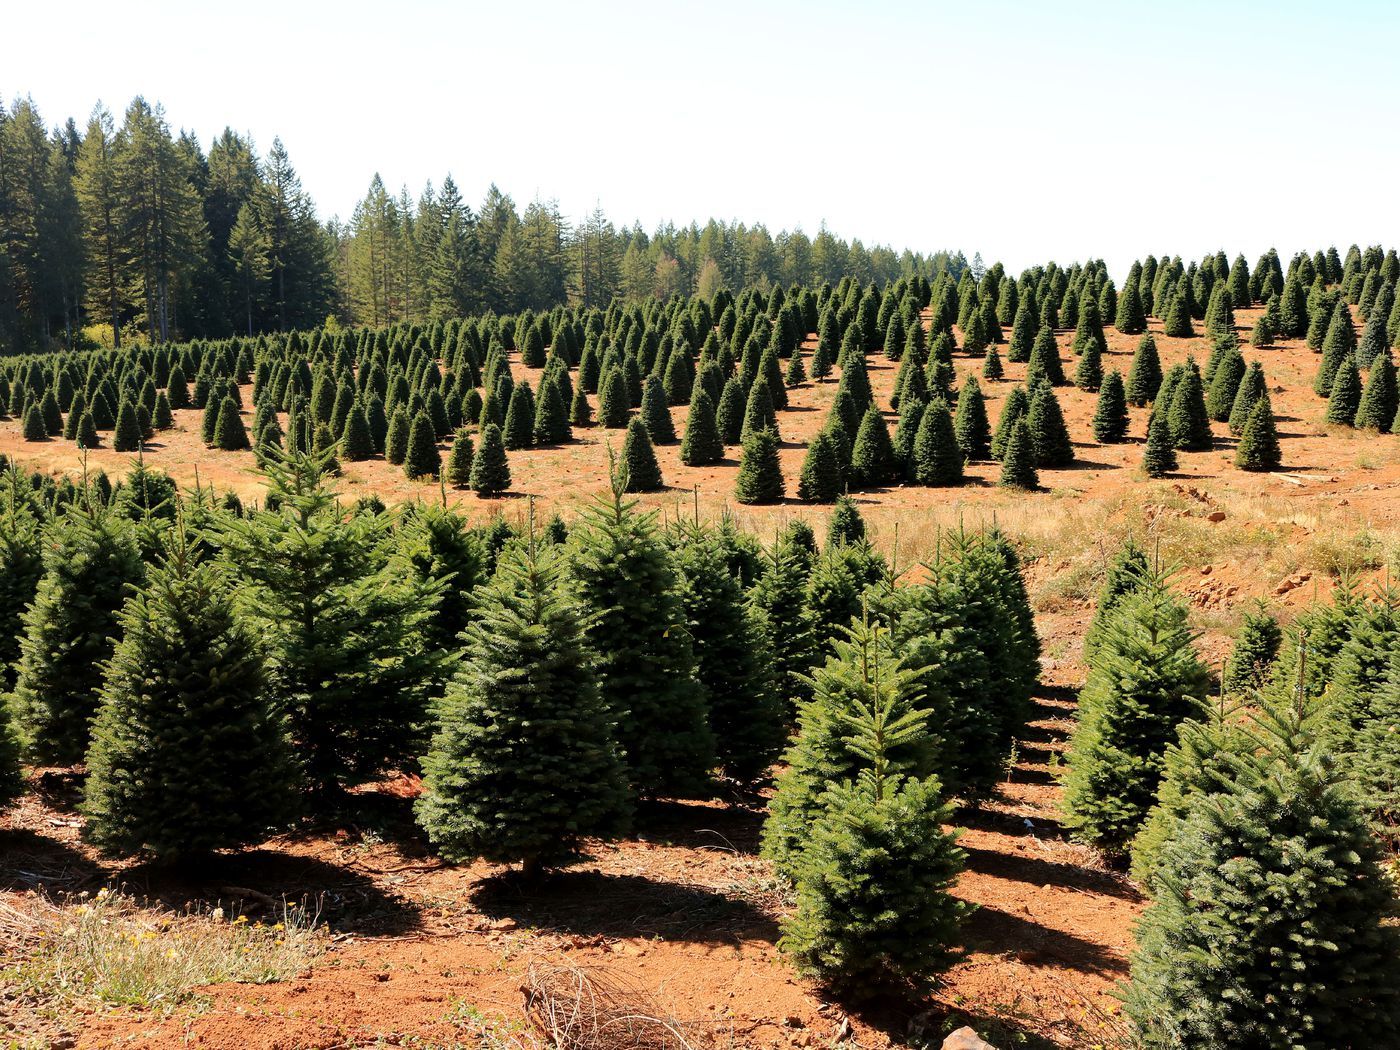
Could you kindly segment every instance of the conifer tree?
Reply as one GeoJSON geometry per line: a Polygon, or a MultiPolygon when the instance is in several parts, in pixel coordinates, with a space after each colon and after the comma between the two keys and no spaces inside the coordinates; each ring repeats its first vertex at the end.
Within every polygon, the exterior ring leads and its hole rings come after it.
{"type": "Polygon", "coordinates": [[[986,352],[981,376],[986,380],[995,382],[1004,378],[1004,371],[999,354],[995,345],[991,345],[986,352]]]}
{"type": "Polygon", "coordinates": [[[1222,355],[1211,377],[1206,404],[1209,418],[1218,422],[1228,422],[1239,387],[1246,373],[1246,366],[1242,355],[1236,350],[1230,350],[1222,355]]]}
{"type": "Polygon", "coordinates": [[[845,471],[838,439],[831,431],[823,429],[810,442],[802,467],[796,497],[805,501],[828,503],[836,500],[845,488],[845,471]]]}
{"type": "Polygon", "coordinates": [[[373,437],[361,403],[357,402],[350,406],[346,416],[340,442],[342,453],[345,459],[354,462],[370,459],[375,453],[373,437]]]}
{"type": "Polygon", "coordinates": [[[932,486],[949,486],[961,484],[963,480],[963,454],[958,444],[951,415],[945,402],[936,398],[923,413],[912,452],[912,477],[917,484],[932,486]]]}
{"type": "Polygon", "coordinates": [[[1359,429],[1368,429],[1388,434],[1400,407],[1400,393],[1397,389],[1396,370],[1388,350],[1382,349],[1372,361],[1364,392],[1352,424],[1359,429]]]}
{"type": "Polygon", "coordinates": [[[1092,421],[1093,432],[1096,440],[1105,444],[1122,442],[1126,436],[1129,422],[1124,384],[1120,374],[1115,368],[1105,377],[1101,386],[1095,414],[1092,421]]]}
{"type": "Polygon", "coordinates": [[[1243,697],[1264,686],[1279,652],[1282,636],[1278,621],[1261,606],[1258,610],[1245,612],[1221,684],[1222,692],[1243,697]]]}
{"type": "Polygon", "coordinates": [[[622,456],[626,492],[633,493],[657,491],[664,487],[661,471],[658,464],[647,427],[640,417],[633,417],[629,423],[623,447],[622,456]]]}
{"type": "Polygon", "coordinates": [[[474,455],[474,448],[470,434],[464,427],[455,434],[446,468],[446,482],[456,489],[466,489],[470,487],[474,455]]]}
{"type": "Polygon", "coordinates": [[[999,481],[1000,486],[1031,491],[1039,486],[1033,442],[1026,419],[1022,417],[1015,421],[1006,440],[1002,458],[1002,468],[999,481]]]}
{"type": "Polygon", "coordinates": [[[1083,639],[1084,660],[1091,665],[1101,640],[1125,598],[1139,590],[1143,584],[1151,579],[1151,566],[1145,553],[1130,537],[1116,553],[1106,569],[1104,582],[1098,595],[1094,613],[1083,639]]]}
{"type": "Polygon", "coordinates": [[[605,428],[614,429],[621,429],[626,427],[629,421],[631,404],[627,387],[626,377],[620,368],[612,368],[603,377],[600,388],[598,414],[598,423],[605,428]]]}
{"type": "Polygon", "coordinates": [[[1155,900],[1140,920],[1126,1007],[1143,1046],[1357,1046],[1373,1044],[1375,1032],[1393,1029],[1400,1014],[1400,932],[1395,925],[1396,901],[1381,872],[1379,849],[1357,805],[1354,789],[1331,749],[1321,745],[1311,704],[1301,698],[1253,706],[1246,726],[1252,745],[1230,755],[1214,789],[1192,793],[1159,855],[1155,900]]]}
{"type": "Polygon", "coordinates": [[[1229,425],[1230,432],[1237,437],[1242,434],[1250,412],[1258,399],[1266,394],[1266,382],[1262,367],[1256,360],[1250,364],[1237,389],[1234,401],[1230,410],[1229,425]]]}
{"type": "Polygon", "coordinates": [[[1074,381],[1075,387],[1090,392],[1097,391],[1102,380],[1102,350],[1098,341],[1091,341],[1086,344],[1076,367],[1074,381]]]}
{"type": "Polygon", "coordinates": [[[1048,328],[1042,327],[1036,337],[1031,352],[1027,369],[1027,386],[1033,385],[1037,377],[1043,377],[1045,381],[1054,386],[1063,386],[1066,382],[1058,349],[1053,332],[1048,328]]]}
{"type": "Polygon", "coordinates": [[[401,406],[394,411],[385,440],[385,461],[394,465],[403,465],[407,454],[411,423],[407,409],[401,406]]]}
{"type": "Polygon", "coordinates": [[[694,386],[690,407],[687,415],[685,432],[680,451],[681,461],[690,466],[703,466],[720,462],[724,455],[724,447],[716,420],[713,402],[701,383],[694,386]]]}
{"type": "Polygon", "coordinates": [[[568,442],[572,436],[569,418],[563,394],[558,381],[546,374],[546,378],[542,381],[536,407],[532,430],[532,439],[536,446],[556,445],[568,442]]]}
{"type": "Polygon", "coordinates": [[[145,573],[129,525],[92,500],[68,507],[45,531],[42,575],[32,602],[22,615],[23,632],[12,703],[20,740],[29,756],[42,764],[71,765],[82,760],[88,748],[91,718],[97,709],[104,663],[112,653],[112,640],[118,633],[118,615],[131,587],[140,583],[145,573]]]}
{"type": "Polygon", "coordinates": [[[479,595],[478,612],[465,628],[463,660],[436,709],[436,729],[424,765],[424,791],[415,804],[417,818],[438,850],[450,861],[461,863],[481,858],[500,863],[520,863],[527,875],[574,859],[582,836],[612,837],[624,832],[631,811],[625,769],[614,735],[613,714],[600,692],[594,654],[584,631],[588,612],[568,582],[565,553],[556,545],[541,545],[533,533],[526,540],[509,543],[498,559],[496,574],[479,595]]]}
{"type": "Polygon", "coordinates": [[[105,669],[100,703],[87,756],[88,771],[83,804],[86,837],[108,852],[144,854],[162,861],[188,860],[259,840],[289,815],[296,777],[284,725],[268,691],[260,643],[236,611],[230,587],[212,564],[203,561],[181,527],[170,532],[164,557],[120,615],[121,636],[105,669]]]}
{"type": "Polygon", "coordinates": [[[510,489],[511,479],[506,450],[500,428],[494,423],[488,423],[480,434],[480,446],[473,459],[471,471],[470,486],[477,495],[484,497],[496,496],[510,489]]]}
{"type": "Polygon", "coordinates": [[[741,442],[745,441],[753,432],[766,429],[778,434],[778,423],[774,403],[768,383],[760,376],[754,383],[747,400],[743,424],[740,435],[741,442]]]}
{"type": "Polygon", "coordinates": [[[237,403],[227,395],[221,403],[213,436],[212,447],[225,451],[237,451],[246,450],[251,447],[246,428],[242,420],[237,403]]]}
{"type": "Polygon", "coordinates": [[[959,391],[955,420],[955,430],[957,441],[966,461],[987,460],[991,455],[991,434],[983,395],[975,376],[969,376],[959,391]]]}
{"type": "Polygon", "coordinates": [[[404,465],[405,475],[411,480],[426,478],[437,479],[441,470],[441,457],[438,449],[433,425],[426,411],[420,411],[414,418],[410,430],[404,465]]]}
{"type": "Polygon", "coordinates": [[[79,449],[93,449],[99,446],[100,438],[91,412],[84,410],[75,431],[74,440],[79,449]]]}
{"type": "Polygon", "coordinates": [[[1120,603],[1103,627],[1080,698],[1079,722],[1071,743],[1068,773],[1064,781],[1066,822],[1084,840],[1114,854],[1125,851],[1153,804],[1162,773],[1165,748],[1175,739],[1178,725],[1196,712],[1205,695],[1208,676],[1196,656],[1187,611],[1169,589],[1161,570],[1149,574],[1120,603]]]}
{"type": "MultiPolygon", "coordinates": [[[[1030,407],[1026,417],[1032,441],[1032,448],[1037,468],[1050,467],[1066,467],[1074,461],[1073,448],[1058,400],[1052,388],[1041,384],[1032,394],[1030,407]]],[[[1085,357],[1093,350],[1086,349],[1085,357]]]]}
{"type": "Polygon", "coordinates": [[[706,690],[710,725],[715,738],[719,761],[726,775],[744,785],[764,777],[785,742],[785,709],[776,691],[772,668],[773,656],[761,614],[749,604],[740,582],[729,569],[727,546],[720,532],[697,525],[680,525],[673,548],[681,601],[697,662],[697,677],[706,690]]]}
{"type": "Polygon", "coordinates": [[[1162,371],[1159,357],[1153,337],[1149,332],[1142,337],[1135,352],[1128,379],[1126,391],[1128,403],[1136,407],[1142,407],[1155,400],[1162,382],[1162,371]]]}
{"type": "Polygon", "coordinates": [[[592,411],[588,401],[586,390],[581,382],[574,390],[570,406],[569,417],[570,424],[575,427],[587,427],[592,425],[592,411]]]}
{"type": "Polygon", "coordinates": [[[1158,402],[1149,416],[1146,440],[1142,464],[1144,472],[1149,478],[1160,478],[1177,469],[1178,462],[1165,407],[1158,402]]]}
{"type": "Polygon", "coordinates": [[[897,464],[893,446],[884,417],[873,403],[866,409],[852,447],[849,477],[852,484],[858,487],[873,487],[885,484],[893,478],[896,472],[897,464]]]}
{"type": "MultiPolygon", "coordinates": [[[[835,502],[828,522],[827,547],[831,549],[852,545],[865,541],[867,536],[866,524],[853,499],[848,495],[842,495],[835,502]]],[[[809,579],[809,593],[811,588],[809,579]]]]}
{"type": "Polygon", "coordinates": [[[1163,317],[1163,330],[1165,335],[1176,338],[1189,338],[1195,335],[1190,313],[1184,295],[1177,293],[1172,295],[1163,317]]]}
{"type": "Polygon", "coordinates": [[[656,444],[672,444],[675,440],[674,430],[664,387],[658,377],[652,375],[646,379],[639,417],[645,425],[651,441],[656,444]]]}
{"type": "Polygon", "coordinates": [[[508,451],[530,448],[533,443],[534,423],[536,412],[536,406],[532,388],[528,382],[522,382],[512,387],[501,435],[508,451]]]}
{"type": "Polygon", "coordinates": [[[725,383],[716,412],[716,423],[724,445],[735,445],[740,443],[746,407],[746,396],[739,376],[731,376],[725,383]]]}
{"type": "Polygon", "coordinates": [[[1189,360],[1183,368],[1178,381],[1172,388],[1170,402],[1166,415],[1174,448],[1186,451],[1207,451],[1212,447],[1213,437],[1205,402],[1201,375],[1189,360]]]}
{"type": "Polygon", "coordinates": [[[1327,410],[1325,418],[1327,423],[1340,426],[1351,426],[1359,407],[1362,393],[1361,380],[1356,366],[1355,355],[1348,353],[1338,365],[1331,383],[1327,410]]]}
{"type": "Polygon", "coordinates": [[[1137,282],[1130,278],[1126,283],[1123,292],[1118,298],[1116,306],[1115,329],[1124,334],[1135,334],[1143,332],[1146,326],[1146,319],[1141,300],[1137,282]]]}
{"type": "Polygon", "coordinates": [[[632,789],[640,796],[696,797],[708,793],[716,746],[708,721],[704,691],[697,680],[693,647],[686,630],[676,575],[659,536],[653,514],[639,512],[635,501],[625,500],[620,471],[613,474],[611,492],[590,506],[571,530],[568,543],[571,572],[588,613],[586,635],[598,658],[598,677],[604,707],[614,726],[632,789]]]}
{"type": "Polygon", "coordinates": [[[781,501],[786,493],[779,455],[779,441],[775,432],[769,429],[759,429],[750,433],[743,443],[735,489],[735,498],[739,503],[748,504],[771,503],[781,501]]]}
{"type": "Polygon", "coordinates": [[[1269,397],[1266,391],[1256,402],[1250,413],[1236,448],[1235,465],[1241,469],[1251,471],[1268,471],[1277,469],[1281,462],[1281,452],[1269,397]]]}
{"type": "MultiPolygon", "coordinates": [[[[141,430],[134,406],[128,400],[123,400],[119,408],[112,443],[113,450],[119,452],[138,452],[142,443],[141,430]]],[[[35,440],[28,436],[31,429],[26,419],[26,440],[35,440]]],[[[38,416],[41,428],[42,426],[42,416],[38,416]]],[[[36,405],[30,414],[38,411],[36,405]]],[[[48,436],[45,428],[42,437],[48,436]]]]}

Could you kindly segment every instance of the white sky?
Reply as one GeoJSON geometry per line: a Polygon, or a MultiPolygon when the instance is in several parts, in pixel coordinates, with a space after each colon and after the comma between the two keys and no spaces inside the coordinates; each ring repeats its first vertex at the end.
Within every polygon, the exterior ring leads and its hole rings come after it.
{"type": "Polygon", "coordinates": [[[957,247],[1018,269],[1038,262],[1103,256],[1117,273],[1145,253],[1259,252],[1400,241],[1400,5],[1372,0],[1337,6],[1285,0],[1249,3],[1005,0],[984,3],[716,0],[703,4],[640,2],[315,2],[247,0],[237,4],[77,1],[9,4],[0,16],[0,98],[30,94],[49,123],[85,118],[99,97],[118,115],[136,93],[163,104],[173,127],[193,129],[205,145],[226,125],[251,134],[262,151],[280,134],[323,218],[348,216],[376,170],[393,191],[406,182],[413,194],[449,170],[473,205],[493,180],[522,206],[538,193],[577,218],[600,202],[616,224],[732,218],[815,232],[823,220],[838,235],[927,251],[957,247]]]}

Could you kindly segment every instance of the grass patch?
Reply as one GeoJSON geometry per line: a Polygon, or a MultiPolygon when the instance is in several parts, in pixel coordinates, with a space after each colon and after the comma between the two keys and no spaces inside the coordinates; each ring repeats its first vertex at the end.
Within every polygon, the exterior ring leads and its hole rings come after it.
{"type": "Polygon", "coordinates": [[[15,961],[0,970],[0,978],[29,999],[55,1007],[76,1005],[131,1006],[165,1010],[197,1000],[197,987],[220,982],[271,983],[296,975],[324,950],[326,939],[314,913],[306,908],[284,904],[278,921],[267,923],[226,915],[222,908],[193,910],[180,914],[146,906],[128,894],[103,889],[92,897],[84,895],[55,903],[36,895],[19,908],[0,905],[0,942],[15,961]]]}

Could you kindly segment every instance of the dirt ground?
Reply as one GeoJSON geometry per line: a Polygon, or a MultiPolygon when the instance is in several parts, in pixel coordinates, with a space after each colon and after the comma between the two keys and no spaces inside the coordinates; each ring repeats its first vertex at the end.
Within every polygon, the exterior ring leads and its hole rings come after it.
{"type": "MultiPolygon", "coordinates": [[[[777,927],[790,902],[756,854],[763,809],[737,804],[667,804],[646,812],[636,839],[594,847],[587,862],[528,890],[490,865],[450,868],[431,858],[410,820],[411,781],[396,781],[362,795],[363,812],[339,829],[278,839],[231,859],[206,881],[180,882],[144,869],[103,863],[80,841],[73,775],[51,770],[0,824],[0,901],[18,902],[38,888],[74,892],[118,881],[170,904],[229,897],[232,886],[279,898],[324,894],[324,918],[334,935],[331,951],[294,981],[207,988],[203,1007],[159,1015],[122,1010],[46,1022],[50,1034],[66,1030],[84,1047],[307,1047],[483,1045],[471,1013],[517,1023],[529,968],[559,962],[603,968],[730,1047],[923,1046],[967,1022],[1000,1047],[1115,1046],[1122,1035],[1116,1000],[1142,899],[1130,883],[1060,829],[1057,773],[1084,670],[1078,652],[1104,558],[1127,530],[1157,535],[1181,569],[1176,583],[1194,607],[1208,661],[1223,657],[1233,616],[1257,598],[1284,612],[1329,592],[1341,569],[1380,578],[1400,536],[1400,438],[1329,429],[1310,383],[1318,359],[1296,340],[1243,354],[1264,363],[1282,436],[1284,470],[1257,476],[1232,467],[1233,438],[1218,424],[1215,450],[1182,454],[1180,472],[1159,482],[1139,473],[1146,411],[1132,410],[1132,443],[1103,447],[1089,440],[1095,397],[1067,387],[1058,391],[1080,460],[1073,469],[1042,472],[1043,492],[1018,495],[995,488],[996,465],[973,464],[961,489],[891,488],[858,496],[879,543],[903,565],[930,555],[944,526],[995,520],[1022,543],[1046,657],[1036,719],[1023,734],[999,800],[957,815],[969,861],[956,893],[980,906],[966,927],[967,954],[929,1000],[917,1006],[850,1012],[798,977],[776,949],[777,927]]],[[[472,513],[522,515],[526,492],[566,514],[602,486],[609,443],[620,447],[620,433],[588,430],[567,447],[510,454],[516,495],[496,502],[451,492],[472,513]]],[[[198,442],[198,413],[182,412],[175,431],[161,435],[146,457],[178,478],[259,494],[249,455],[206,451],[198,442]]],[[[696,488],[703,513],[714,514],[729,502],[737,463],[687,469],[671,445],[657,450],[669,491],[645,500],[668,514],[688,512],[696,488]]],[[[806,442],[821,425],[836,388],[829,382],[798,387],[780,419],[789,492],[795,489],[806,442]]],[[[347,465],[346,495],[372,490],[391,500],[438,496],[382,462],[347,465]]],[[[43,470],[76,470],[78,453],[67,441],[24,444],[14,422],[0,423],[0,450],[43,470]]],[[[822,520],[826,511],[791,501],[777,507],[736,509],[741,524],[767,532],[795,514],[822,520]]],[[[1205,339],[1168,339],[1157,333],[1164,364],[1208,353],[1205,339]]],[[[1106,366],[1126,372],[1137,340],[1109,330],[1106,366]]],[[[984,384],[992,422],[1024,365],[1007,365],[1008,381],[984,384]]],[[[871,380],[884,404],[894,376],[892,363],[872,357],[871,380]]],[[[119,475],[131,458],[99,449],[90,462],[119,475]]],[[[1068,332],[1059,334],[1068,373],[1073,369],[1068,332]]],[[[961,374],[981,363],[959,358],[961,374]]],[[[1239,311],[1246,331],[1256,311],[1239,311]]]]}

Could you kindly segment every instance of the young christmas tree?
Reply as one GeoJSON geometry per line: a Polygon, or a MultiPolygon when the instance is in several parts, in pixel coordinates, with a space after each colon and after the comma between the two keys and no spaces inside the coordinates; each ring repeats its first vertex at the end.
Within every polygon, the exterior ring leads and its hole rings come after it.
{"type": "Polygon", "coordinates": [[[958,445],[951,415],[945,402],[936,398],[923,413],[912,452],[911,463],[913,480],[918,484],[932,486],[950,486],[962,484],[964,461],[962,452],[958,445]]]}
{"type": "Polygon", "coordinates": [[[1237,437],[1242,434],[1250,413],[1259,398],[1266,395],[1266,380],[1260,362],[1251,362],[1237,389],[1231,408],[1228,422],[1230,433],[1237,437]]]}
{"type": "Polygon", "coordinates": [[[1106,444],[1122,442],[1126,436],[1129,422],[1124,384],[1120,374],[1115,368],[1105,376],[1101,386],[1092,425],[1094,436],[1097,441],[1106,444]]]}
{"type": "Polygon", "coordinates": [[[407,409],[402,406],[394,411],[385,440],[385,461],[394,465],[403,465],[406,459],[411,422],[407,409]]]}
{"type": "Polygon", "coordinates": [[[731,376],[725,383],[716,412],[716,424],[724,445],[739,445],[743,426],[746,403],[746,398],[742,384],[738,376],[731,376]]]}
{"type": "Polygon", "coordinates": [[[1125,1009],[1143,1046],[1260,1046],[1334,1047],[1375,1045],[1375,1032],[1392,1030],[1400,1019],[1400,938],[1394,894],[1382,872],[1380,850],[1357,803],[1354,787],[1331,750],[1320,744],[1312,705],[1300,697],[1254,706],[1247,725],[1254,744],[1243,754],[1230,756],[1218,790],[1192,793],[1160,857],[1155,900],[1140,920],[1125,1009]]]}
{"type": "Polygon", "coordinates": [[[639,417],[645,425],[650,441],[655,444],[671,444],[676,440],[667,400],[667,396],[659,378],[653,375],[646,379],[639,417]]]}
{"type": "Polygon", "coordinates": [[[1126,391],[1128,403],[1136,407],[1143,407],[1155,400],[1162,382],[1162,370],[1160,360],[1153,336],[1149,333],[1142,337],[1135,352],[1129,374],[1126,391]]]}
{"type": "MultiPolygon", "coordinates": [[[[1031,404],[1026,418],[1032,441],[1032,448],[1037,468],[1050,467],[1065,467],[1074,462],[1074,451],[1057,397],[1051,387],[1042,384],[1035,389],[1031,396],[1031,404]]],[[[1092,351],[1086,349],[1086,355],[1092,351]]]]}
{"type": "Polygon", "coordinates": [[[827,543],[828,548],[842,547],[863,542],[867,535],[866,524],[855,503],[848,495],[842,495],[836,501],[828,522],[827,543]]]}
{"type": "Polygon", "coordinates": [[[709,716],[721,767],[728,776],[742,784],[751,784],[765,775],[785,743],[785,708],[779,697],[773,679],[773,656],[761,613],[749,604],[743,588],[728,567],[728,550],[723,536],[715,529],[683,524],[677,528],[673,551],[681,604],[697,661],[697,676],[707,693],[709,716]]]}
{"type": "Polygon", "coordinates": [[[1281,463],[1281,451],[1267,390],[1256,402],[1251,411],[1236,449],[1235,465],[1241,469],[1251,471],[1270,471],[1278,468],[1281,463]]]}
{"type": "Polygon", "coordinates": [[[771,503],[781,501],[785,494],[785,484],[781,469],[778,438],[774,430],[760,429],[749,434],[742,447],[740,465],[735,484],[735,498],[739,503],[750,504],[771,503]]]}
{"type": "Polygon", "coordinates": [[[1263,687],[1268,679],[1281,645],[1282,633],[1277,619],[1266,611],[1261,604],[1259,609],[1245,613],[1221,682],[1221,688],[1225,693],[1242,696],[1263,687]]]}
{"type": "Polygon", "coordinates": [[[639,415],[629,422],[622,452],[622,459],[626,492],[633,493],[658,491],[664,487],[661,471],[657,461],[648,430],[639,415]]]}
{"type": "Polygon", "coordinates": [[[614,735],[615,713],[600,693],[595,656],[585,632],[589,612],[570,586],[563,549],[552,545],[541,546],[533,535],[508,544],[498,559],[495,577],[478,593],[477,612],[465,630],[463,661],[436,707],[436,729],[424,763],[423,793],[414,805],[418,821],[443,857],[458,864],[482,858],[499,863],[520,863],[527,875],[573,860],[584,836],[611,837],[624,833],[631,808],[625,769],[614,735]]]}
{"type": "Polygon", "coordinates": [[[290,815],[296,776],[283,721],[269,693],[259,640],[238,614],[224,575],[202,558],[182,527],[168,534],[165,555],[120,615],[121,636],[105,669],[100,708],[94,722],[82,811],[87,820],[84,836],[107,852],[146,855],[161,861],[188,861],[259,840],[290,815]]]}
{"type": "MultiPolygon", "coordinates": [[[[119,408],[112,443],[113,450],[119,452],[138,452],[142,443],[142,434],[135,408],[130,401],[123,400],[119,408]]],[[[43,424],[42,415],[38,415],[38,406],[33,406],[30,414],[38,417],[40,430],[44,431],[38,439],[46,438],[48,433],[43,424]]],[[[32,428],[26,418],[25,433],[26,440],[38,440],[29,436],[32,428]]]]}
{"type": "Polygon", "coordinates": [[[1206,403],[1209,418],[1218,422],[1227,422],[1239,387],[1246,374],[1246,367],[1243,357],[1238,350],[1228,350],[1222,354],[1211,375],[1206,403]]]}
{"type": "Polygon", "coordinates": [[[1098,595],[1094,614],[1082,640],[1085,663],[1092,663],[1098,646],[1106,630],[1124,599],[1138,590],[1151,576],[1151,567],[1146,554],[1136,542],[1129,537],[1106,568],[1104,582],[1098,595]]]}
{"type": "Polygon", "coordinates": [[[1064,781],[1066,823],[1084,840],[1112,854],[1124,852],[1140,827],[1155,798],[1162,773],[1165,748],[1175,739],[1179,723],[1196,713],[1207,689],[1207,674],[1196,655],[1186,608],[1167,586],[1165,574],[1157,570],[1125,596],[1103,628],[1080,699],[1079,723],[1071,742],[1068,772],[1064,781]]]}
{"type": "Polygon", "coordinates": [[[967,461],[981,461],[991,457],[991,434],[985,405],[985,401],[975,376],[969,376],[959,391],[954,425],[958,445],[967,461]]]}
{"type": "Polygon", "coordinates": [[[370,459],[375,453],[374,440],[363,408],[358,402],[349,407],[341,437],[341,451],[346,460],[356,462],[370,459]]]}
{"type": "Polygon", "coordinates": [[[414,418],[410,429],[404,464],[405,475],[411,480],[427,478],[437,479],[441,470],[441,459],[432,422],[426,412],[420,411],[414,418]]]}
{"type": "Polygon", "coordinates": [[[1063,386],[1066,382],[1063,367],[1053,331],[1046,327],[1042,327],[1036,336],[1027,367],[1027,386],[1034,385],[1035,380],[1042,377],[1052,386],[1063,386]]]}
{"type": "Polygon", "coordinates": [[[1174,449],[1186,451],[1208,451],[1212,446],[1213,438],[1204,397],[1202,378],[1192,362],[1188,360],[1171,392],[1171,397],[1166,413],[1174,449]]]}
{"type": "Polygon", "coordinates": [[[21,741],[28,755],[41,764],[71,765],[83,760],[90,738],[90,721],[97,708],[104,663],[112,653],[112,639],[119,634],[118,615],[131,587],[139,584],[145,574],[130,525],[93,501],[70,506],[44,530],[43,573],[32,602],[22,616],[23,632],[14,691],[10,698],[21,741]]]}
{"type": "Polygon", "coordinates": [[[632,788],[640,796],[694,797],[708,793],[717,744],[708,725],[704,690],[697,680],[692,641],[682,628],[684,616],[674,570],[658,534],[654,514],[638,512],[636,502],[625,500],[620,470],[613,475],[611,491],[586,510],[569,536],[571,571],[588,612],[586,636],[598,655],[598,672],[604,707],[614,723],[632,788]]]}
{"type": "Polygon", "coordinates": [[[1396,370],[1388,350],[1381,349],[1371,363],[1369,376],[1353,422],[1355,428],[1375,430],[1380,433],[1389,433],[1400,406],[1400,393],[1397,389],[1396,370]]]}
{"type": "Polygon", "coordinates": [[[1004,458],[1005,448],[1012,430],[1017,422],[1023,419],[1030,409],[1030,399],[1025,389],[1019,386],[1012,389],[1004,402],[995,433],[990,444],[990,451],[993,459],[1000,460],[1004,458]]]}
{"type": "Polygon", "coordinates": [[[1362,393],[1361,382],[1354,355],[1349,353],[1342,360],[1338,366],[1332,380],[1325,419],[1328,424],[1351,427],[1359,407],[1362,393]]]}
{"type": "Polygon", "coordinates": [[[849,477],[852,484],[858,487],[875,487],[885,484],[896,475],[897,461],[886,423],[877,406],[870,404],[864,412],[852,449],[849,477]]]}
{"type": "Polygon", "coordinates": [[[495,423],[488,423],[480,434],[480,446],[473,460],[471,471],[470,486],[480,497],[492,497],[508,490],[511,484],[511,476],[501,430],[495,423]]]}
{"type": "Polygon", "coordinates": [[[1011,428],[1002,458],[1002,468],[999,480],[1000,486],[1030,491],[1039,487],[1033,439],[1025,418],[1020,418],[1011,428]]]}
{"type": "Polygon", "coordinates": [[[1090,340],[1085,346],[1076,368],[1074,380],[1074,385],[1080,389],[1090,392],[1097,391],[1102,380],[1102,349],[1099,342],[1090,340]]]}
{"type": "Polygon", "coordinates": [[[987,380],[993,382],[999,381],[1004,378],[1004,369],[996,345],[991,345],[985,352],[982,373],[982,377],[987,380]]]}
{"type": "Polygon", "coordinates": [[[470,487],[471,475],[474,458],[474,448],[470,434],[465,428],[458,431],[454,438],[448,460],[445,477],[448,484],[457,489],[466,489],[470,487]]]}
{"type": "Polygon", "coordinates": [[[723,460],[724,448],[716,419],[714,405],[702,384],[697,383],[694,387],[689,411],[687,415],[685,432],[680,451],[681,461],[690,466],[701,466],[714,464],[723,460]]]}
{"type": "Polygon", "coordinates": [[[754,383],[746,403],[744,419],[740,434],[741,443],[745,441],[754,433],[760,430],[772,430],[776,436],[779,431],[776,412],[770,390],[766,381],[760,377],[754,383]]]}
{"type": "Polygon", "coordinates": [[[269,493],[266,509],[224,521],[218,536],[226,568],[238,582],[241,605],[266,654],[276,702],[290,720],[291,733],[308,785],[323,802],[334,802],[337,794],[419,754],[427,719],[427,687],[437,679],[443,654],[424,642],[443,584],[424,582],[389,556],[388,539],[392,521],[387,515],[345,515],[327,477],[327,455],[279,451],[265,454],[261,461],[269,493]]]}
{"type": "Polygon", "coordinates": [[[822,430],[810,442],[802,467],[797,492],[798,499],[825,504],[834,501],[845,490],[845,471],[838,439],[830,430],[822,430]]]}

